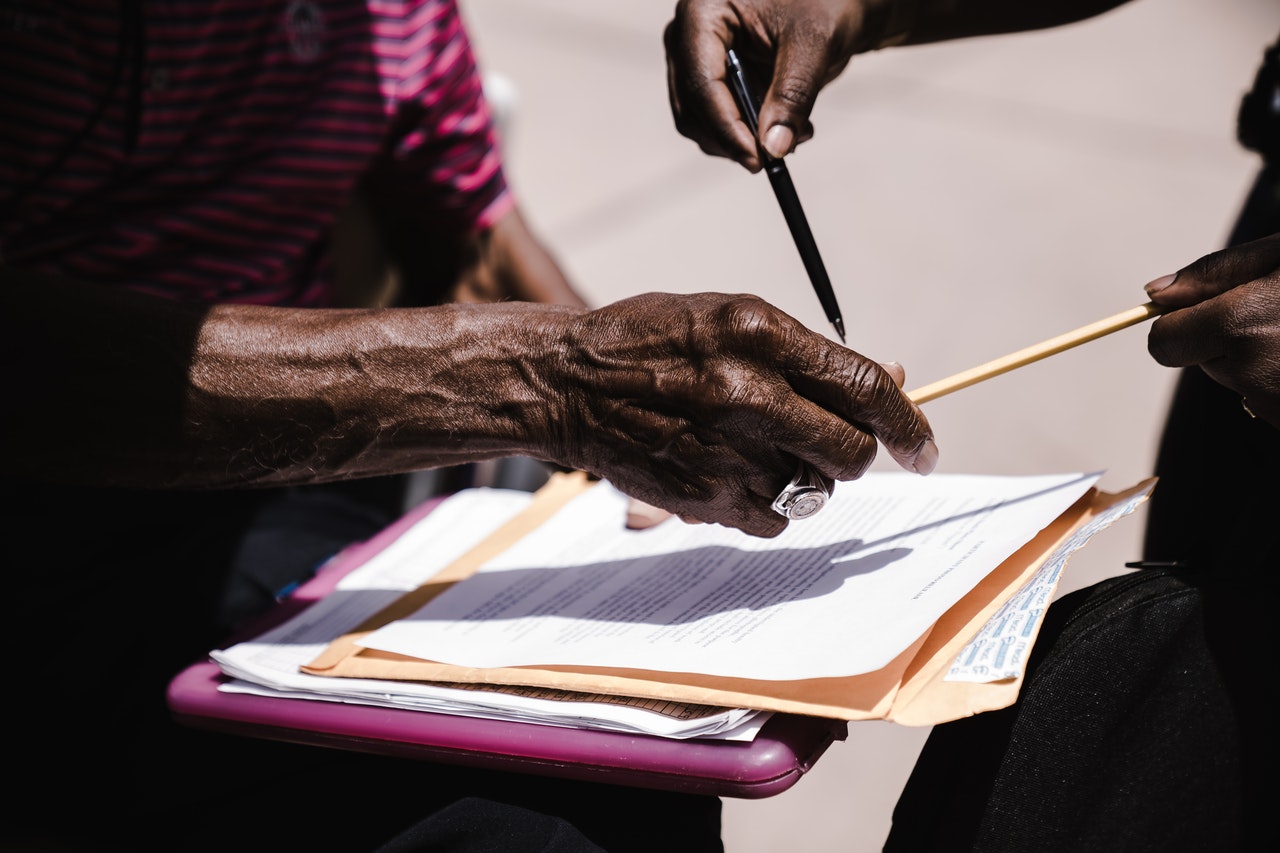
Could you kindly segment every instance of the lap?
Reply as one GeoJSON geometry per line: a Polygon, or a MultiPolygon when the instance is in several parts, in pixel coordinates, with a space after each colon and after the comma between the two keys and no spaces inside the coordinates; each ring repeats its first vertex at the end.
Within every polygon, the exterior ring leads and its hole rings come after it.
{"type": "Polygon", "coordinates": [[[9,771],[24,784],[23,805],[1,831],[5,841],[63,838],[72,849],[226,849],[231,838],[236,849],[373,849],[462,798],[472,797],[568,823],[609,849],[720,850],[718,799],[482,771],[193,730],[171,721],[163,693],[170,677],[223,641],[229,628],[271,604],[280,589],[308,577],[328,555],[383,528],[400,512],[397,501],[372,482],[358,488],[177,494],[61,489],[5,482],[28,555],[13,585],[15,611],[10,628],[21,643],[10,671],[11,731],[24,733],[7,753],[9,771]]]}

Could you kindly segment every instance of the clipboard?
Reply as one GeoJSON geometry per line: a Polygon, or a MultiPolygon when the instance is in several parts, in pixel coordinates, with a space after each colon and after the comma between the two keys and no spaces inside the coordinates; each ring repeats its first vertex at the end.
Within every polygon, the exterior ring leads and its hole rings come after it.
{"type": "MultiPolygon", "coordinates": [[[[173,718],[185,725],[239,735],[449,764],[637,787],[749,799],[768,798],[788,789],[812,768],[833,742],[846,739],[848,722],[823,717],[775,712],[751,742],[671,738],[485,719],[425,711],[223,692],[218,687],[227,680],[215,662],[202,661],[185,668],[168,685],[166,699],[173,718]]],[[[440,503],[440,498],[425,502],[379,534],[336,555],[321,571],[243,633],[251,637],[292,617],[332,591],[339,580],[395,540],[440,503]]]]}

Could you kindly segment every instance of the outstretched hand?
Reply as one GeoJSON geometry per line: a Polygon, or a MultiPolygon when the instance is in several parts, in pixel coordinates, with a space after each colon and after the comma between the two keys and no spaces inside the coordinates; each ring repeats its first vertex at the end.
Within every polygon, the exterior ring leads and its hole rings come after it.
{"type": "Polygon", "coordinates": [[[936,465],[937,451],[928,422],[917,406],[900,390],[901,368],[887,368],[818,334],[756,296],[710,293],[686,295],[652,293],[627,299],[575,317],[564,339],[567,346],[546,388],[552,393],[549,458],[602,477],[636,500],[688,520],[728,525],[758,536],[776,536],[788,523],[770,505],[803,460],[829,483],[861,477],[875,458],[878,441],[903,468],[927,475],[936,465]]]}
{"type": "Polygon", "coordinates": [[[1152,302],[1172,309],[1154,321],[1148,336],[1148,351],[1159,364],[1170,367],[1198,366],[1215,381],[1240,395],[1246,411],[1280,428],[1280,233],[1207,255],[1180,270],[1175,276],[1165,276],[1145,285],[1152,302]]]}
{"type": "MultiPolygon", "coordinates": [[[[632,530],[641,530],[648,529],[672,517],[672,513],[631,497],[628,504],[625,521],[625,526],[632,530]]],[[[902,389],[905,379],[905,372],[899,363],[887,363],[881,365],[890,375],[898,387],[902,389]]],[[[700,523],[696,519],[685,518],[686,523],[700,523]]]]}
{"type": "Polygon", "coordinates": [[[773,158],[781,158],[814,134],[810,116],[819,92],[844,70],[853,54],[870,50],[896,35],[895,0],[680,0],[664,32],[670,105],[678,132],[697,143],[706,154],[733,159],[754,173],[762,168],[760,145],[773,158]],[[739,55],[760,99],[758,141],[742,119],[726,79],[726,58],[729,47],[739,55]]]}

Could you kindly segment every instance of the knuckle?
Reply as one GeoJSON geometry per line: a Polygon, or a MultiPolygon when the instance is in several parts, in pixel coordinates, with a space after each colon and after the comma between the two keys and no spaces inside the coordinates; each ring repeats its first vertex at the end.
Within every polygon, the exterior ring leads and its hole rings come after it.
{"type": "Polygon", "coordinates": [[[1201,282],[1212,282],[1228,280],[1235,265],[1233,261],[1234,256],[1225,251],[1217,251],[1204,256],[1191,263],[1185,270],[1201,282]]]}
{"type": "MultiPolygon", "coordinates": [[[[809,96],[805,87],[798,81],[785,78],[775,82],[773,90],[773,97],[784,105],[790,113],[802,112],[807,104],[809,96]]],[[[793,128],[794,131],[800,128],[793,128]]]]}
{"type": "Polygon", "coordinates": [[[834,478],[838,480],[854,480],[864,475],[875,460],[878,449],[875,437],[861,430],[850,429],[841,443],[840,463],[834,478]]]}
{"type": "Polygon", "coordinates": [[[859,404],[863,406],[873,405],[892,393],[895,397],[898,390],[891,376],[877,364],[867,359],[860,359],[850,368],[844,371],[853,387],[859,404]]]}
{"type": "Polygon", "coordinates": [[[722,310],[722,322],[728,332],[743,336],[749,341],[762,337],[773,337],[783,334],[785,330],[784,315],[759,297],[749,294],[739,294],[725,303],[722,310]]]}

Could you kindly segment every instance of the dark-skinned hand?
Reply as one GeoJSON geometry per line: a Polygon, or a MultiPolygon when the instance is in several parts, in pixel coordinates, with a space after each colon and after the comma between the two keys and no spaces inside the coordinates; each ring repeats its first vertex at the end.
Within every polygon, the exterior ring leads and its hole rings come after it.
{"type": "Polygon", "coordinates": [[[754,173],[762,168],[761,148],[772,158],[782,158],[815,134],[811,115],[820,90],[843,73],[854,55],[901,44],[916,44],[1049,27],[1087,18],[1123,4],[1126,0],[986,0],[964,4],[931,0],[678,0],[673,17],[664,30],[669,101],[677,130],[710,155],[732,159],[754,173]],[[726,81],[726,55],[729,48],[735,49],[760,102],[757,139],[752,137],[726,81]]]}
{"type": "Polygon", "coordinates": [[[549,457],[605,478],[632,497],[692,521],[726,524],[763,537],[779,534],[788,523],[769,506],[803,459],[829,481],[855,479],[865,472],[875,457],[877,438],[902,467],[927,474],[936,464],[937,453],[926,418],[900,389],[901,375],[825,338],[757,297],[716,294],[673,295],[652,293],[627,299],[580,316],[569,333],[567,350],[554,386],[562,391],[563,445],[547,448],[549,457]]]}
{"type": "Polygon", "coordinates": [[[840,74],[856,51],[870,49],[883,36],[891,3],[878,0],[680,0],[664,32],[669,100],[677,130],[709,155],[731,158],[754,173],[762,168],[758,142],[745,123],[726,80],[727,49],[735,49],[761,103],[758,120],[760,143],[772,157],[782,157],[814,134],[810,116],[820,89],[840,74]]]}
{"type": "Polygon", "coordinates": [[[875,458],[879,442],[902,467],[924,474],[935,468],[937,453],[929,423],[899,387],[903,375],[822,336],[756,296],[648,293],[592,310],[577,306],[516,302],[366,310],[295,309],[244,305],[199,306],[12,271],[3,293],[6,354],[32,359],[9,385],[15,416],[6,420],[6,439],[25,449],[13,462],[19,475],[47,481],[103,483],[136,488],[238,488],[310,483],[411,471],[516,455],[540,459],[606,478],[629,496],[686,519],[725,525],[759,536],[777,536],[788,524],[770,505],[804,460],[829,483],[861,477],[875,458]]]}
{"type": "Polygon", "coordinates": [[[1160,277],[1145,286],[1152,301],[1171,310],[1154,320],[1148,335],[1148,351],[1159,364],[1169,367],[1199,366],[1210,378],[1242,396],[1248,411],[1275,427],[1280,427],[1280,234],[1205,255],[1171,276],[1160,277]]]}

